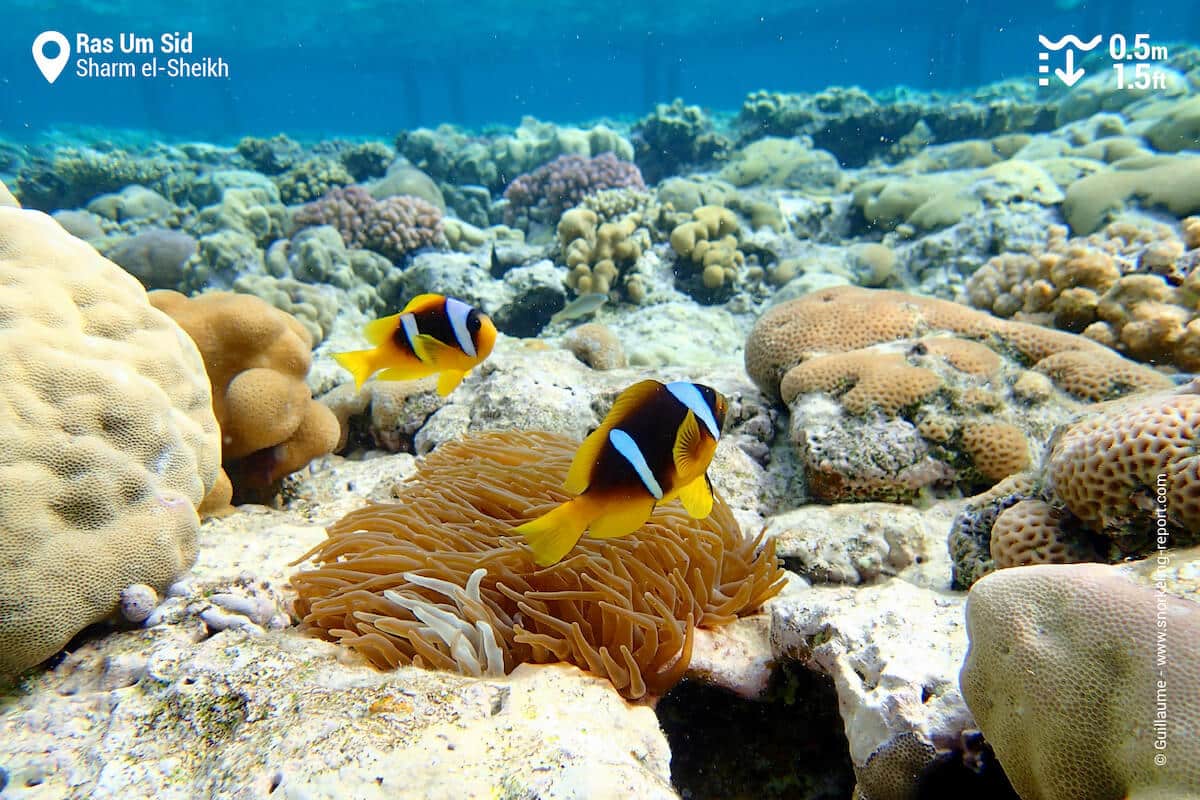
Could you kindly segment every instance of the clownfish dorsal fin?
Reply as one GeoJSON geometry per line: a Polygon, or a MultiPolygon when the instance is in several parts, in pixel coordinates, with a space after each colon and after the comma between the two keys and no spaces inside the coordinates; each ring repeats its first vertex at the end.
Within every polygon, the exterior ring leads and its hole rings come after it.
{"type": "Polygon", "coordinates": [[[446,298],[442,295],[430,293],[414,296],[404,308],[401,313],[415,313],[439,306],[444,303],[446,298]]]}
{"type": "Polygon", "coordinates": [[[695,414],[689,410],[685,416],[677,431],[672,455],[677,475],[687,480],[698,472],[703,472],[707,465],[702,465],[701,460],[704,454],[705,442],[695,414]]]}
{"type": "Polygon", "coordinates": [[[399,324],[401,314],[394,314],[373,321],[366,324],[363,329],[364,337],[373,345],[378,346],[391,338],[399,324]]]}
{"type": "Polygon", "coordinates": [[[684,508],[691,517],[697,519],[707,518],[711,514],[713,503],[713,497],[711,483],[705,473],[680,489],[678,496],[684,508]]]}
{"type": "Polygon", "coordinates": [[[563,486],[564,490],[573,494],[582,494],[590,484],[591,475],[603,449],[607,444],[610,431],[638,410],[662,386],[655,380],[645,380],[631,386],[623,391],[616,399],[598,428],[588,435],[576,453],[563,486]]]}

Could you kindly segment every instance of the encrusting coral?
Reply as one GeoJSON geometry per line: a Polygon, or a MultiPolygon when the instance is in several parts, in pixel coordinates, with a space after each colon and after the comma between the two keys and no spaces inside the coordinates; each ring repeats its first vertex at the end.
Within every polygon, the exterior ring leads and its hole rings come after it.
{"type": "Polygon", "coordinates": [[[645,527],[631,536],[610,540],[583,539],[569,556],[551,568],[537,568],[522,538],[511,529],[570,498],[560,487],[578,443],[550,433],[507,432],[477,435],[441,446],[425,459],[416,477],[399,491],[398,504],[370,504],[328,527],[328,539],[308,554],[318,566],[291,577],[298,594],[296,610],[310,631],[354,648],[382,669],[408,664],[474,674],[506,672],[521,663],[569,662],[607,678],[628,699],[662,694],[682,677],[691,658],[694,627],[721,624],[754,610],[783,587],[783,577],[770,542],[743,537],[728,507],[718,497],[708,520],[692,520],[677,503],[657,508],[645,527]]]}
{"type": "Polygon", "coordinates": [[[340,437],[338,420],[326,406],[313,400],[305,380],[311,361],[311,337],[301,322],[252,295],[212,292],[189,298],[172,291],[151,292],[150,302],[171,317],[194,339],[204,360],[212,390],[212,404],[221,429],[223,466],[240,496],[269,489],[276,481],[308,464],[313,458],[331,452],[340,437]]]}

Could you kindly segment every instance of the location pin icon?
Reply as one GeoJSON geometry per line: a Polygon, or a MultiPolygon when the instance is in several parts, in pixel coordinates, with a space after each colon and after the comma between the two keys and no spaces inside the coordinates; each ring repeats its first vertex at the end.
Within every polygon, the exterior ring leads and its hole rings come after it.
{"type": "Polygon", "coordinates": [[[47,81],[52,84],[57,80],[70,58],[69,43],[66,37],[60,32],[49,30],[41,33],[35,38],[32,48],[33,57],[36,65],[47,81]],[[53,57],[47,57],[44,52],[44,48],[49,43],[55,43],[58,48],[58,53],[53,57]]]}

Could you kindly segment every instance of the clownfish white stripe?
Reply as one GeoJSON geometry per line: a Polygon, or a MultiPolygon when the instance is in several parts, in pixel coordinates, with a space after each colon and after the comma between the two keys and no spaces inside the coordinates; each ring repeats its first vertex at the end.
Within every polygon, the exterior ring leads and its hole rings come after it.
{"type": "Polygon", "coordinates": [[[620,429],[615,428],[609,431],[609,441],[616,449],[630,464],[638,475],[645,487],[656,500],[661,500],[664,494],[660,485],[652,473],[640,448],[628,434],[620,429]]]}
{"type": "Polygon", "coordinates": [[[472,307],[454,298],[446,298],[445,309],[452,326],[456,339],[462,351],[472,358],[476,356],[476,350],[467,326],[467,321],[472,307]]]}
{"type": "Polygon", "coordinates": [[[710,406],[695,384],[688,382],[673,382],[666,384],[666,388],[703,423],[715,440],[719,440],[721,431],[710,406]]]}
{"type": "Polygon", "coordinates": [[[400,320],[406,337],[410,347],[419,333],[418,326],[415,317],[412,313],[401,314],[400,320]]]}

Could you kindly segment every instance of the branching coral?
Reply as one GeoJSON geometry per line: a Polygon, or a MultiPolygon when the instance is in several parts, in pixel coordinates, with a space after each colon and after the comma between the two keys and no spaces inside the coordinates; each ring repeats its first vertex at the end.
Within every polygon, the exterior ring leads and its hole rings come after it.
{"type": "Polygon", "coordinates": [[[646,189],[641,173],[635,165],[620,160],[610,152],[591,158],[575,155],[563,155],[527,174],[521,175],[509,185],[504,194],[510,205],[507,214],[508,224],[514,224],[521,215],[548,224],[556,223],[563,211],[578,204],[588,195],[607,189],[621,188],[646,189]]]}
{"type": "Polygon", "coordinates": [[[298,595],[296,609],[311,632],[353,647],[382,669],[407,664],[479,674],[499,668],[491,637],[502,653],[505,672],[522,663],[569,662],[606,677],[628,698],[662,694],[681,678],[690,660],[694,626],[718,625],[755,609],[783,587],[772,543],[743,537],[728,507],[718,498],[710,518],[695,521],[676,504],[660,507],[640,532],[615,540],[584,539],[569,557],[549,568],[536,567],[522,538],[510,529],[569,498],[560,487],[577,445],[552,433],[503,433],[479,435],[443,446],[426,458],[416,478],[401,490],[399,504],[373,504],[352,513],[328,528],[329,538],[309,554],[319,566],[292,576],[298,595]]]}
{"type": "Polygon", "coordinates": [[[439,209],[422,199],[409,196],[393,196],[377,201],[363,187],[351,186],[344,188],[335,188],[319,200],[303,207],[294,216],[293,220],[297,228],[316,225],[331,225],[340,233],[347,247],[372,250],[396,262],[413,249],[444,244],[442,215],[439,209]]]}

